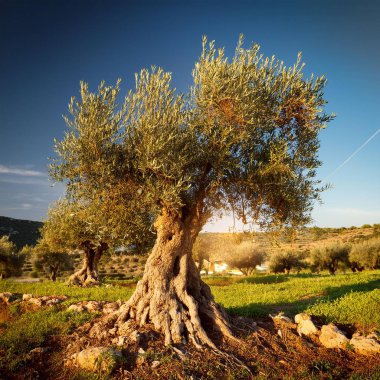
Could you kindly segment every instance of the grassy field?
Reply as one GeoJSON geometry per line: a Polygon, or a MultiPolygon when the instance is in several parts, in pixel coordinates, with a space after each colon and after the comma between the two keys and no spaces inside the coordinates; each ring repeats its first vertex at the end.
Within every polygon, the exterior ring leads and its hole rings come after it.
{"type": "MultiPolygon", "coordinates": [[[[267,318],[269,313],[273,314],[283,312],[290,317],[301,311],[306,311],[318,317],[325,322],[335,322],[343,324],[353,324],[360,330],[366,331],[376,327],[380,332],[380,270],[359,273],[341,274],[334,276],[325,274],[313,275],[309,274],[291,275],[259,275],[248,277],[206,277],[205,280],[210,286],[217,302],[221,304],[232,314],[248,316],[258,319],[267,318]]],[[[65,295],[70,297],[67,301],[57,306],[32,312],[20,313],[18,306],[12,306],[9,311],[12,315],[6,320],[0,321],[0,361],[0,368],[5,365],[10,370],[18,370],[28,359],[28,353],[32,348],[40,346],[51,336],[68,334],[78,326],[97,316],[93,314],[67,312],[67,305],[83,300],[126,301],[131,295],[135,286],[133,282],[125,283],[107,284],[97,288],[84,288],[70,287],[60,282],[23,283],[7,280],[0,282],[0,292],[8,292],[31,293],[37,295],[65,295]]]]}
{"type": "MultiPolygon", "coordinates": [[[[357,273],[340,274],[332,276],[326,274],[274,275],[259,275],[248,277],[206,277],[205,280],[210,286],[217,302],[224,306],[232,314],[254,317],[265,317],[269,314],[282,311],[289,315],[293,315],[301,311],[307,311],[329,321],[354,324],[362,328],[375,327],[380,328],[380,270],[357,273]]],[[[0,282],[0,292],[10,292],[31,293],[37,295],[65,295],[70,297],[66,303],[72,303],[84,300],[126,301],[131,295],[134,289],[134,283],[110,284],[95,288],[85,288],[69,287],[63,283],[55,283],[48,281],[40,283],[18,283],[7,280],[0,282]]]]}

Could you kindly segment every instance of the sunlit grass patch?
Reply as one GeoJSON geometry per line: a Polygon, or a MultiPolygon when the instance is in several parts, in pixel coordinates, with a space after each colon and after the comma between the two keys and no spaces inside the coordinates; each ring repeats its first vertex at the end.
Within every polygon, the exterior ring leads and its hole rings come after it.
{"type": "Polygon", "coordinates": [[[380,329],[380,289],[376,289],[369,292],[351,292],[339,298],[332,301],[324,300],[326,301],[319,302],[308,308],[307,311],[313,315],[320,316],[327,322],[335,322],[339,323],[352,324],[365,331],[375,327],[380,329]]]}
{"type": "Polygon", "coordinates": [[[27,353],[34,348],[44,344],[47,338],[53,335],[66,335],[76,327],[94,318],[96,314],[82,313],[75,313],[64,310],[60,310],[56,307],[46,309],[42,309],[35,312],[28,312],[3,324],[2,327],[4,330],[0,336],[0,349],[5,353],[0,356],[0,368],[5,364],[10,369],[15,368],[27,359],[27,353]]]}

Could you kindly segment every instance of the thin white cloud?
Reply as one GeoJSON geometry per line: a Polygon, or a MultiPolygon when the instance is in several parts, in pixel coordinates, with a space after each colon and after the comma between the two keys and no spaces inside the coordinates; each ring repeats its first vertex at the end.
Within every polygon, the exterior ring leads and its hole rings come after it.
{"type": "Polygon", "coordinates": [[[34,185],[49,186],[53,187],[54,186],[52,182],[49,183],[48,179],[42,179],[34,178],[25,177],[21,178],[0,178],[0,183],[18,184],[21,185],[34,185]]]}
{"type": "Polygon", "coordinates": [[[34,170],[21,168],[11,167],[3,165],[0,165],[0,174],[8,174],[21,176],[30,177],[45,177],[46,173],[34,170]]]}

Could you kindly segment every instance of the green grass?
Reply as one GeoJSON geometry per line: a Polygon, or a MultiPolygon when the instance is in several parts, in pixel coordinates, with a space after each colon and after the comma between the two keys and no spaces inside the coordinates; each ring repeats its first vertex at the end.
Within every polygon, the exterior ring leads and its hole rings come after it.
{"type": "Polygon", "coordinates": [[[36,295],[64,295],[70,297],[69,303],[72,303],[85,300],[106,301],[115,301],[120,300],[125,301],[129,299],[132,294],[134,289],[133,287],[119,286],[104,286],[89,288],[71,287],[62,282],[53,282],[49,281],[32,283],[24,283],[14,282],[10,280],[0,281],[0,292],[6,292],[29,293],[36,295]]]}
{"type": "MultiPolygon", "coordinates": [[[[339,322],[348,323],[354,319],[359,323],[366,325],[372,322],[376,325],[380,326],[379,320],[373,314],[373,309],[378,307],[379,292],[372,292],[375,288],[380,288],[380,270],[357,273],[339,274],[335,276],[325,274],[315,275],[308,274],[290,275],[256,275],[249,277],[235,277],[229,276],[205,277],[205,281],[210,285],[216,300],[234,314],[256,317],[263,316],[280,311],[291,314],[308,309],[317,315],[339,322]],[[355,309],[350,303],[359,305],[355,309]],[[346,314],[342,313],[344,308],[346,314]],[[314,305],[314,309],[309,309],[314,305]],[[328,312],[329,307],[332,311],[328,312]]],[[[0,292],[7,291],[11,292],[30,293],[38,295],[65,295],[71,297],[66,303],[72,303],[84,300],[126,301],[131,295],[135,285],[129,282],[126,287],[121,285],[127,282],[118,282],[113,285],[89,288],[70,287],[61,282],[54,283],[49,281],[38,283],[18,283],[8,280],[0,282],[0,292]]]]}
{"type": "Polygon", "coordinates": [[[365,331],[375,327],[380,328],[380,288],[369,292],[352,292],[332,301],[325,301],[319,302],[308,308],[306,311],[313,315],[322,317],[327,322],[331,322],[349,324],[355,325],[365,331]]]}
{"type": "Polygon", "coordinates": [[[27,354],[30,350],[43,344],[48,337],[54,335],[64,335],[68,333],[78,326],[86,322],[95,317],[95,314],[69,312],[65,310],[61,310],[57,307],[54,307],[46,309],[42,309],[35,312],[28,312],[10,320],[6,323],[2,323],[1,328],[5,330],[0,335],[0,349],[5,351],[5,355],[1,355],[0,360],[0,369],[5,366],[12,371],[22,364],[28,359],[27,354]]]}
{"type": "Polygon", "coordinates": [[[364,326],[372,325],[380,328],[380,320],[375,310],[379,310],[379,292],[374,290],[380,287],[380,270],[359,273],[339,274],[335,276],[325,275],[311,275],[307,274],[282,276],[264,275],[238,279],[228,277],[211,280],[211,284],[219,281],[219,285],[211,285],[212,291],[217,302],[223,305],[230,313],[247,316],[266,316],[270,313],[281,311],[291,315],[301,311],[308,310],[314,305],[313,313],[329,320],[344,323],[354,323],[364,326]],[[348,307],[350,302],[357,303],[357,307],[348,307]]]}

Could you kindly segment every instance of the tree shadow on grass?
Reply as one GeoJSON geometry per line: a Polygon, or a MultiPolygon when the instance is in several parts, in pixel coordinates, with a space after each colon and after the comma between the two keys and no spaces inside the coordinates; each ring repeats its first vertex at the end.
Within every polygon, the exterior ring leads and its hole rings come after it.
{"type": "Polygon", "coordinates": [[[307,295],[293,302],[281,303],[274,303],[270,304],[264,303],[251,303],[246,305],[235,307],[231,307],[227,308],[228,313],[234,315],[238,315],[250,317],[268,317],[269,314],[275,314],[281,312],[281,311],[290,314],[295,314],[300,312],[313,305],[317,301],[331,301],[341,297],[351,292],[368,292],[380,288],[380,280],[373,280],[366,283],[355,284],[332,287],[328,287],[320,293],[307,295]]]}
{"type": "Polygon", "coordinates": [[[301,273],[299,274],[270,274],[272,275],[265,274],[261,274],[254,276],[250,277],[246,277],[239,279],[236,283],[260,284],[273,284],[285,282],[294,279],[313,278],[313,277],[317,278],[326,277],[330,276],[330,275],[307,273],[301,273]]]}

